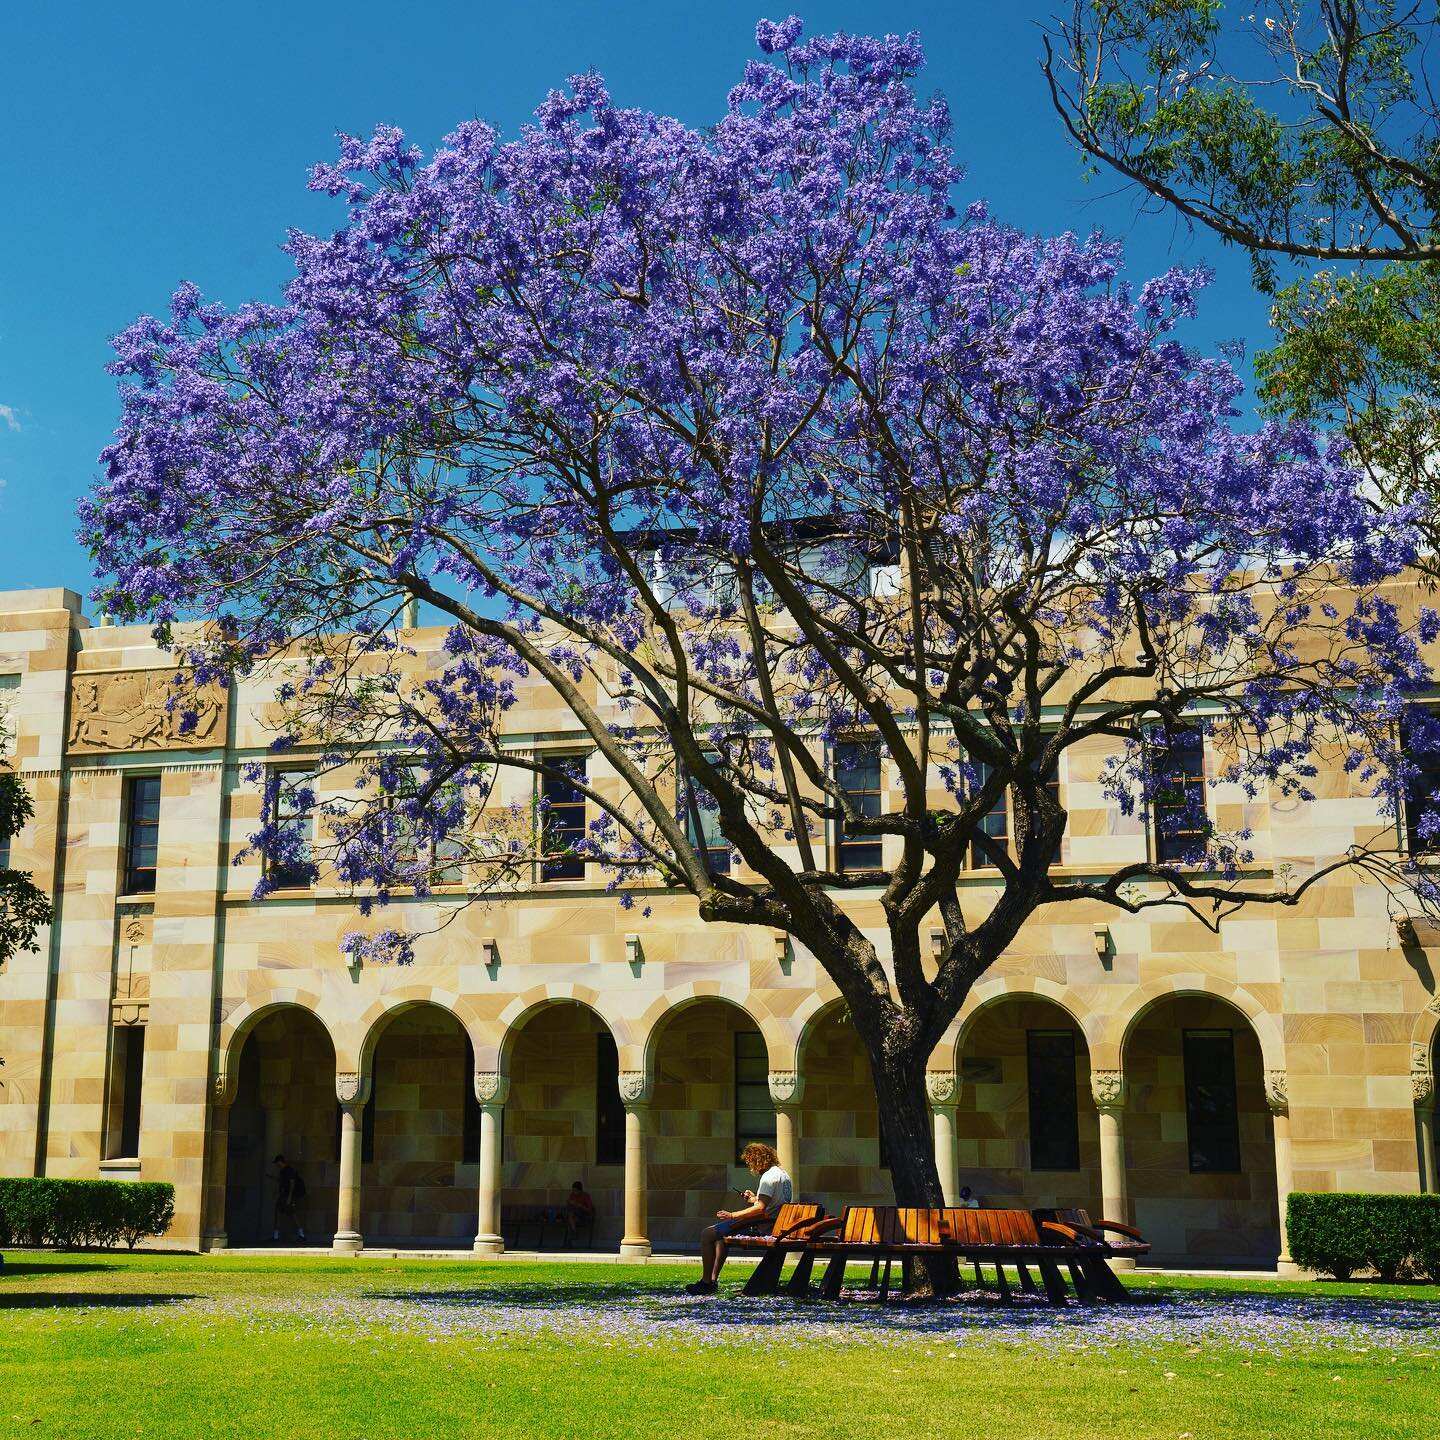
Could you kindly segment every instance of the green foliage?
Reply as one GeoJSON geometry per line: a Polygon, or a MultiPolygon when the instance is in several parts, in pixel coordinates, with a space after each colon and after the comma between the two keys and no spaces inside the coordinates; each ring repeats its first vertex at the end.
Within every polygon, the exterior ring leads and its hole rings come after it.
{"type": "Polygon", "coordinates": [[[1440,1196],[1345,1193],[1296,1193],[1289,1195],[1287,1215],[1290,1253],[1299,1266],[1345,1280],[1358,1271],[1372,1270],[1384,1281],[1391,1282],[1403,1274],[1440,1282],[1440,1196]]]}
{"type": "MultiPolygon", "coordinates": [[[[35,885],[28,874],[0,864],[0,965],[16,952],[36,950],[38,930],[52,919],[52,909],[49,900],[35,885]]],[[[16,775],[0,767],[0,855],[5,853],[11,840],[32,816],[33,808],[30,796],[16,775]]],[[[6,737],[4,729],[0,726],[0,766],[3,762],[6,737]]]]}
{"type": "Polygon", "coordinates": [[[113,1248],[123,1241],[132,1250],[140,1238],[164,1235],[174,1215],[174,1187],[168,1183],[38,1178],[0,1178],[0,1243],[53,1246],[64,1249],[83,1247],[113,1248]]]}

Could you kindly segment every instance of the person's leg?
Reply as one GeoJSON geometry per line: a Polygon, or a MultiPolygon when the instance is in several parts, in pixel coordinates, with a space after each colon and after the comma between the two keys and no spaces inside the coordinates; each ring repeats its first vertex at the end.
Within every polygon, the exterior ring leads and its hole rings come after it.
{"type": "Polygon", "coordinates": [[[283,1211],[283,1204],[279,1197],[276,1198],[273,1215],[272,1240],[278,1242],[281,1237],[281,1231],[280,1224],[283,1211]]]}
{"type": "Polygon", "coordinates": [[[717,1233],[714,1244],[711,1264],[706,1272],[707,1278],[713,1283],[718,1284],[721,1271],[726,1261],[728,1251],[723,1235],[717,1233]]]}

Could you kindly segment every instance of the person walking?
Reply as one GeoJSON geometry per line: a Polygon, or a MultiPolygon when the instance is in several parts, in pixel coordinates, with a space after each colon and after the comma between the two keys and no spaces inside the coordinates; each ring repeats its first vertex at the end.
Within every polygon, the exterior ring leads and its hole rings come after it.
{"type": "Polygon", "coordinates": [[[275,1156],[277,1190],[273,1221],[273,1241],[280,1242],[282,1217],[288,1219],[299,1241],[305,1241],[306,1235],[303,1223],[302,1205],[306,1192],[304,1180],[296,1168],[289,1162],[282,1152],[275,1156]]]}

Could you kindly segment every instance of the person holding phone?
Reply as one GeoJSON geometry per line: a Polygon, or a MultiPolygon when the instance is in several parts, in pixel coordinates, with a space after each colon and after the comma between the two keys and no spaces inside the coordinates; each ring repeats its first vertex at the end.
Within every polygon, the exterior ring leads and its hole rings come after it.
{"type": "Polygon", "coordinates": [[[726,1237],[743,1230],[749,1230],[772,1222],[780,1207],[793,1199],[793,1185],[790,1175],[780,1166],[778,1154],[772,1147],[759,1141],[746,1146],[740,1157],[743,1164],[759,1178],[755,1189],[742,1192],[745,1204],[740,1210],[718,1210],[716,1222],[702,1233],[702,1275],[700,1280],[686,1287],[687,1294],[712,1295],[718,1291],[718,1279],[727,1257],[726,1237]]]}

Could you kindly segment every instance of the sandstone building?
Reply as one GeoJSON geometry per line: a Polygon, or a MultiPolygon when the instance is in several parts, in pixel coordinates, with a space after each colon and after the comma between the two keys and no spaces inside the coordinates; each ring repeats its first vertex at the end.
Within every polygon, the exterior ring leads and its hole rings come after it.
{"type": "MultiPolygon", "coordinates": [[[[259,861],[240,859],[261,801],[243,766],[266,755],[265,690],[245,686],[208,704],[186,735],[158,700],[169,660],[142,629],[90,625],[70,591],[0,592],[0,700],[37,813],[9,855],[55,897],[56,918],[38,953],[14,956],[0,973],[0,1174],[168,1179],[178,1194],[171,1243],[189,1247],[251,1244],[270,1236],[273,1154],[284,1150],[306,1176],[309,1232],[346,1250],[365,1244],[451,1244],[495,1252],[514,1206],[558,1204],[575,1178],[597,1199],[596,1245],[634,1254],[692,1248],[698,1228],[747,1182],[736,1157],[745,1140],[773,1136],[802,1193],[830,1204],[890,1198],[867,1063],[831,984],[804,950],[773,932],[703,924],[689,898],[660,889],[628,913],[592,877],[543,877],[425,937],[412,967],[349,966],[339,941],[357,923],[354,901],[324,880],[253,901],[259,861]]],[[[1000,1204],[1079,1204],[1139,1223],[1163,1260],[1272,1264],[1284,1255],[1280,1198],[1290,1190],[1433,1189],[1438,935],[1395,917],[1383,891],[1357,875],[1316,888],[1299,909],[1249,908],[1212,933],[1177,910],[1131,918],[1072,905],[1041,912],[974,993],[929,1067],[943,1183],[1000,1204]]],[[[1323,777],[1314,803],[1250,803],[1196,756],[1216,819],[1251,824],[1267,868],[1341,853],[1355,831],[1378,823],[1375,806],[1339,772],[1323,777]]],[[[1080,875],[1144,854],[1154,835],[1105,801],[1098,778],[1104,752],[1075,749],[1059,779],[1070,820],[1060,862],[1080,875]]],[[[514,745],[584,749],[564,708],[535,683],[506,719],[514,745]]],[[[385,922],[429,920],[458,904],[458,894],[395,905],[385,922]]],[[[862,889],[848,903],[883,936],[877,902],[862,889]]],[[[964,882],[977,893],[998,882],[978,868],[964,882]]],[[[441,632],[412,636],[422,656],[441,632]]]]}

